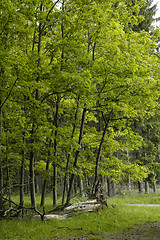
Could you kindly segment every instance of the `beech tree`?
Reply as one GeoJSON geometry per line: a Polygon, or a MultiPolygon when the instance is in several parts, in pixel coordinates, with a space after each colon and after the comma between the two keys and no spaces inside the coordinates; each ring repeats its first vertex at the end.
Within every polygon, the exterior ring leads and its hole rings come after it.
{"type": "Polygon", "coordinates": [[[1,108],[0,143],[1,150],[0,166],[1,180],[3,169],[8,173],[0,184],[11,189],[18,179],[13,175],[15,170],[20,172],[20,205],[23,206],[24,186],[29,185],[24,176],[28,176],[31,201],[31,206],[36,208],[36,178],[41,174],[42,189],[41,206],[45,205],[45,194],[47,187],[47,179],[52,181],[53,205],[57,205],[57,196],[63,194],[62,202],[65,203],[65,193],[67,192],[66,204],[70,203],[73,188],[77,175],[82,180],[86,175],[91,181],[92,194],[96,192],[103,175],[118,181],[122,175],[129,176],[136,180],[140,180],[146,177],[150,172],[149,165],[134,163],[128,163],[125,151],[139,149],[142,145],[142,138],[129,127],[133,121],[142,118],[147,119],[154,115],[158,103],[159,93],[159,65],[155,50],[159,33],[157,28],[151,35],[145,31],[135,32],[127,26],[138,26],[141,20],[139,13],[144,1],[133,2],[119,1],[92,1],[88,0],[82,1],[71,0],[55,1],[22,1],[18,2],[11,0],[2,4],[1,21],[2,28],[1,41],[1,80],[0,104],[1,108]]]}

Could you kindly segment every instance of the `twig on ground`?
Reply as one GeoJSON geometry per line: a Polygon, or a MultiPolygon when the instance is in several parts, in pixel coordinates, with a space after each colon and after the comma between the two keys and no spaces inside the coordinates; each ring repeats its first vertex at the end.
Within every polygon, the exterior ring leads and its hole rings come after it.
{"type": "Polygon", "coordinates": [[[58,227],[52,230],[51,232],[56,231],[58,229],[67,228],[69,230],[83,230],[81,227],[73,229],[70,229],[72,228],[65,226],[61,226],[63,227],[58,227]]]}
{"type": "Polygon", "coordinates": [[[72,229],[66,226],[61,226],[63,227],[58,227],[52,230],[51,232],[52,232],[58,229],[66,228],[70,230],[72,230],[72,229]]]}

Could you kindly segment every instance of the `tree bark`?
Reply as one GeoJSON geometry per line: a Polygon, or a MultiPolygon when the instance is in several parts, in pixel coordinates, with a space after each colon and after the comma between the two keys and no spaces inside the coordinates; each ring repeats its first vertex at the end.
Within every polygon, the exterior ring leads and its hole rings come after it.
{"type": "Polygon", "coordinates": [[[53,206],[56,206],[57,204],[57,167],[54,163],[53,168],[53,206]]]}
{"type": "MultiPolygon", "coordinates": [[[[3,174],[2,165],[2,161],[1,146],[1,140],[0,142],[0,193],[3,193],[3,174]]],[[[0,141],[2,137],[2,111],[0,108],[0,119],[1,117],[0,122],[0,141]]],[[[0,99],[0,106],[1,104],[2,100],[1,102],[1,96],[0,99]]]]}
{"type": "Polygon", "coordinates": [[[80,180],[79,185],[80,183],[80,191],[81,197],[84,197],[85,196],[84,191],[84,185],[83,180],[80,176],[79,182],[80,180]]]}
{"type": "Polygon", "coordinates": [[[35,181],[34,174],[35,176],[34,171],[34,158],[33,147],[34,141],[33,137],[34,127],[34,123],[32,126],[31,136],[31,140],[30,144],[31,142],[30,151],[30,160],[29,169],[29,173],[30,179],[29,177],[30,189],[31,205],[32,207],[36,207],[36,203],[35,190],[35,181]]]}
{"type": "Polygon", "coordinates": [[[138,181],[138,187],[139,193],[143,193],[143,181],[139,182],[141,181],[138,181]]]}
{"type": "MultiPolygon", "coordinates": [[[[85,121],[86,109],[84,108],[83,110],[81,124],[79,138],[78,145],[79,143],[79,149],[76,151],[75,158],[73,166],[73,168],[76,168],[77,166],[79,153],[80,153],[81,144],[83,135],[84,121],[85,121]]],[[[71,198],[71,193],[72,189],[75,176],[75,175],[76,174],[72,173],[70,181],[69,190],[67,196],[66,204],[67,206],[70,202],[71,198]]]]}
{"type": "Polygon", "coordinates": [[[95,194],[97,190],[96,187],[97,189],[98,182],[99,168],[99,164],[101,153],[102,147],[104,140],[105,136],[108,126],[110,119],[110,117],[108,117],[107,122],[105,119],[105,125],[101,139],[98,150],[96,159],[95,172],[95,176],[93,185],[92,192],[93,193],[95,194]]]}
{"type": "MultiPolygon", "coordinates": [[[[25,161],[25,152],[23,148],[22,149],[22,158],[21,163],[20,178],[20,207],[23,208],[24,206],[24,175],[25,161]]],[[[25,146],[25,137],[23,132],[23,143],[25,146]]]]}
{"type": "Polygon", "coordinates": [[[157,193],[157,187],[155,179],[155,175],[154,177],[153,190],[154,193],[157,193]]]}
{"type": "Polygon", "coordinates": [[[56,159],[57,153],[57,136],[58,132],[57,130],[58,126],[58,122],[59,108],[60,98],[61,97],[57,96],[56,105],[56,111],[54,119],[55,132],[54,143],[54,155],[53,170],[53,206],[56,206],[57,204],[57,167],[55,159],[56,159]]]}
{"type": "Polygon", "coordinates": [[[9,167],[8,154],[8,143],[6,143],[6,147],[7,145],[6,150],[6,164],[7,178],[7,193],[9,200],[9,207],[13,206],[12,205],[11,200],[12,193],[11,195],[11,188],[10,173],[9,167]]]}
{"type": "MultiPolygon", "coordinates": [[[[63,190],[62,200],[62,204],[64,204],[65,193],[66,189],[67,179],[67,174],[69,167],[70,158],[70,154],[68,154],[67,157],[67,161],[65,171],[64,181],[63,190]]],[[[74,119],[75,120],[73,126],[72,134],[71,135],[71,139],[73,139],[76,127],[76,123],[78,114],[79,106],[79,98],[78,96],[77,105],[77,106],[74,119]]]]}
{"type": "Polygon", "coordinates": [[[145,181],[145,193],[148,194],[149,194],[149,184],[146,178],[145,181]]]}
{"type": "Polygon", "coordinates": [[[112,188],[111,181],[109,177],[107,177],[107,184],[108,192],[108,196],[111,197],[112,195],[112,188]]]}
{"type": "Polygon", "coordinates": [[[132,189],[132,180],[129,175],[128,180],[128,191],[131,191],[132,189]]]}
{"type": "MultiPolygon", "coordinates": [[[[43,182],[42,190],[41,199],[41,204],[39,204],[43,207],[44,207],[45,197],[47,183],[47,179],[46,176],[43,182]]],[[[46,165],[46,172],[48,172],[49,168],[50,161],[50,157],[51,153],[50,154],[50,149],[48,151],[48,159],[46,165]]],[[[50,139],[49,148],[51,147],[51,145],[52,141],[50,139]]]]}

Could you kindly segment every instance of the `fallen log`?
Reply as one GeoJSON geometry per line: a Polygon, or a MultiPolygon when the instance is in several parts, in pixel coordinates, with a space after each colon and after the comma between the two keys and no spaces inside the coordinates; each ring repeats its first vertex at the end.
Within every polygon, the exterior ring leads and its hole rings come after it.
{"type": "MultiPolygon", "coordinates": [[[[68,217],[70,216],[67,214],[47,214],[43,216],[43,220],[56,219],[60,220],[64,220],[68,217]]],[[[34,218],[37,219],[42,219],[40,215],[34,215],[34,218]]]]}
{"type": "MultiPolygon", "coordinates": [[[[107,207],[109,206],[105,203],[107,202],[101,202],[97,200],[99,199],[90,199],[85,201],[79,202],[81,201],[72,204],[72,205],[66,207],[63,205],[58,207],[52,211],[52,215],[50,210],[50,214],[46,214],[44,209],[43,207],[43,212],[38,211],[37,208],[33,207],[28,208],[26,207],[21,208],[19,205],[12,201],[11,202],[14,206],[7,209],[0,209],[1,214],[1,218],[12,217],[18,217],[24,210],[29,211],[27,210],[32,210],[37,214],[33,216],[35,217],[33,218],[38,218],[42,220],[42,221],[45,220],[56,218],[60,220],[66,219],[67,217],[72,216],[73,213],[90,212],[97,212],[104,208],[103,207],[104,203],[107,207]],[[14,215],[11,215],[12,212],[14,212],[14,215]]],[[[6,198],[2,198],[7,202],[9,202],[10,201],[6,198]]]]}
{"type": "Polygon", "coordinates": [[[67,211],[71,212],[71,211],[75,212],[80,211],[90,212],[97,211],[101,210],[103,207],[102,203],[100,203],[96,200],[98,199],[92,199],[94,200],[89,200],[82,202],[77,202],[69,206],[64,208],[64,212],[67,211]]]}
{"type": "MultiPolygon", "coordinates": [[[[47,220],[57,218],[55,219],[61,220],[66,219],[68,217],[72,216],[73,213],[91,212],[97,212],[103,209],[103,203],[99,203],[97,199],[91,199],[86,201],[80,202],[81,201],[72,204],[72,205],[66,207],[62,206],[59,206],[57,207],[53,210],[48,213],[50,214],[47,214],[43,215],[43,220],[47,220]]],[[[42,216],[39,214],[37,215],[35,215],[34,218],[41,218],[42,220],[42,216]]]]}

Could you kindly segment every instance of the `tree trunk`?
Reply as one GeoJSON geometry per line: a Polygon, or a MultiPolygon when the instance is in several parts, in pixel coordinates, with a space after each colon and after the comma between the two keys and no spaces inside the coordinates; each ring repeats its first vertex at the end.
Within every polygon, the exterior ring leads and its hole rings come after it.
{"type": "Polygon", "coordinates": [[[53,170],[53,206],[56,206],[57,204],[57,168],[55,158],[56,160],[57,152],[57,136],[58,132],[57,130],[58,126],[58,122],[59,106],[60,98],[61,97],[57,96],[56,105],[56,111],[54,119],[54,125],[56,129],[55,130],[54,146],[54,155],[53,170]]]}
{"type": "Polygon", "coordinates": [[[35,176],[34,171],[34,158],[33,147],[34,139],[33,141],[32,137],[33,139],[34,125],[33,123],[31,134],[31,139],[30,154],[29,170],[29,177],[30,175],[29,181],[30,185],[30,189],[31,205],[32,207],[36,207],[36,203],[35,190],[35,181],[34,174],[35,176]]]}
{"type": "MultiPolygon", "coordinates": [[[[3,193],[3,178],[2,163],[2,158],[1,149],[1,145],[2,131],[2,111],[0,108],[0,119],[1,117],[0,124],[0,193],[3,193]]],[[[1,100],[1,96],[0,98],[0,107],[2,102],[1,100]]]]}
{"type": "Polygon", "coordinates": [[[80,191],[81,197],[84,197],[85,196],[84,191],[83,180],[80,176],[79,182],[80,181],[79,185],[80,183],[80,191]]]}
{"type": "MultiPolygon", "coordinates": [[[[30,180],[29,178],[30,187],[31,205],[32,207],[36,207],[35,187],[35,181],[34,164],[35,160],[34,159],[34,153],[33,149],[34,139],[33,135],[35,132],[36,127],[35,127],[37,119],[36,121],[35,116],[32,122],[31,138],[30,143],[31,144],[30,149],[30,153],[29,160],[30,158],[29,168],[30,180]]],[[[41,48],[42,28],[42,24],[40,21],[38,29],[38,46],[37,51],[39,58],[38,56],[37,67],[37,75],[36,82],[38,83],[40,79],[39,69],[41,65],[41,60],[40,56],[41,48]]],[[[35,94],[35,101],[38,101],[39,99],[39,91],[40,90],[36,89],[35,94]]],[[[40,12],[42,12],[42,9],[43,7],[41,2],[40,7],[40,12]]],[[[33,42],[33,46],[32,51],[34,51],[34,44],[33,42]]],[[[36,110],[38,108],[35,108],[35,112],[36,110]]],[[[35,38],[35,34],[34,32],[34,36],[35,38]]],[[[33,40],[34,41],[34,37],[33,40]]]]}
{"type": "MultiPolygon", "coordinates": [[[[131,183],[132,183],[130,176],[128,178],[128,191],[131,191],[132,189],[131,183]]],[[[126,150],[127,155],[128,159],[128,162],[130,162],[130,154],[129,150],[126,150]]]]}
{"type": "Polygon", "coordinates": [[[111,181],[112,191],[112,196],[116,195],[115,194],[115,182],[111,181]]]}
{"type": "Polygon", "coordinates": [[[35,192],[38,193],[39,193],[39,188],[40,190],[39,183],[39,179],[36,173],[35,175],[35,192]]]}
{"type": "MultiPolygon", "coordinates": [[[[81,124],[79,138],[78,145],[79,143],[79,149],[76,151],[75,158],[73,166],[73,168],[76,168],[77,167],[79,152],[80,154],[80,149],[83,135],[84,121],[85,121],[86,109],[84,108],[83,110],[81,124]]],[[[69,190],[67,196],[66,204],[67,206],[70,202],[71,198],[71,193],[72,189],[75,176],[75,175],[76,174],[72,173],[70,181],[69,190]]]]}
{"type": "Polygon", "coordinates": [[[57,204],[57,167],[54,162],[53,167],[53,206],[56,206],[57,204]]]}
{"type": "MultiPolygon", "coordinates": [[[[68,154],[67,157],[67,161],[65,170],[65,174],[63,188],[62,203],[63,205],[64,203],[65,193],[66,189],[67,179],[67,174],[69,167],[70,158],[70,154],[68,154]]],[[[75,116],[74,121],[75,119],[73,126],[72,134],[71,135],[71,139],[73,139],[76,127],[76,123],[78,114],[79,106],[79,98],[78,96],[77,104],[76,113],[75,111],[75,116]]]]}
{"type": "Polygon", "coordinates": [[[110,117],[108,117],[107,122],[104,118],[105,122],[105,125],[101,139],[101,142],[100,142],[98,150],[96,160],[95,171],[95,175],[92,191],[92,193],[96,194],[98,183],[99,168],[99,164],[101,153],[102,147],[104,140],[105,136],[108,126],[110,119],[110,117]]]}
{"type": "MultiPolygon", "coordinates": [[[[8,156],[8,145],[6,148],[6,162],[7,166],[6,164],[7,178],[7,193],[9,200],[9,207],[13,206],[12,205],[11,200],[11,194],[12,196],[11,192],[11,188],[10,175],[9,165],[8,156]]],[[[7,143],[6,144],[7,146],[7,143]]]]}
{"type": "Polygon", "coordinates": [[[129,176],[128,178],[128,191],[131,191],[132,189],[132,180],[129,176]]]}
{"type": "Polygon", "coordinates": [[[138,187],[139,193],[143,193],[143,181],[139,182],[141,181],[138,181],[138,187]]]}
{"type": "Polygon", "coordinates": [[[112,195],[112,188],[111,181],[109,177],[107,177],[107,184],[108,192],[108,196],[111,197],[112,195]]]}
{"type": "MultiPolygon", "coordinates": [[[[22,157],[21,164],[20,179],[20,207],[23,208],[24,206],[24,175],[25,161],[25,153],[23,149],[22,150],[22,157]]],[[[25,144],[24,132],[23,135],[23,144],[25,144]]]]}
{"type": "Polygon", "coordinates": [[[149,194],[149,184],[146,178],[145,181],[145,193],[148,194],[149,194]]]}
{"type": "Polygon", "coordinates": [[[64,204],[65,194],[65,193],[67,186],[67,173],[69,166],[69,162],[70,156],[68,153],[66,168],[65,169],[65,173],[63,187],[62,200],[62,204],[64,204]]]}
{"type": "Polygon", "coordinates": [[[29,178],[29,174],[26,172],[24,172],[24,192],[25,194],[29,194],[30,190],[29,189],[30,183],[29,178]]]}
{"type": "Polygon", "coordinates": [[[53,167],[54,171],[53,172],[53,206],[56,206],[57,204],[57,167],[54,163],[53,167]]]}
{"type": "Polygon", "coordinates": [[[102,188],[102,192],[103,196],[106,196],[106,192],[107,186],[106,187],[107,182],[106,184],[107,179],[106,181],[106,176],[102,176],[101,179],[102,179],[101,182],[102,188]]]}
{"type": "Polygon", "coordinates": [[[154,177],[153,190],[154,193],[157,193],[157,187],[155,179],[155,175],[154,177]]]}
{"type": "MultiPolygon", "coordinates": [[[[41,204],[39,204],[43,207],[44,207],[45,197],[47,183],[47,179],[45,177],[42,188],[41,200],[41,204]]],[[[50,159],[50,150],[48,150],[48,159],[46,165],[46,172],[48,172],[49,168],[50,161],[49,157],[50,159]]],[[[51,142],[50,140],[49,147],[50,149],[51,146],[51,142]]]]}
{"type": "Polygon", "coordinates": [[[36,202],[35,191],[35,187],[34,172],[34,160],[33,151],[31,151],[30,154],[30,164],[29,168],[30,174],[30,191],[31,201],[31,205],[32,207],[36,207],[36,202]]]}
{"type": "Polygon", "coordinates": [[[74,179],[74,193],[77,194],[77,176],[75,176],[74,179]]]}

